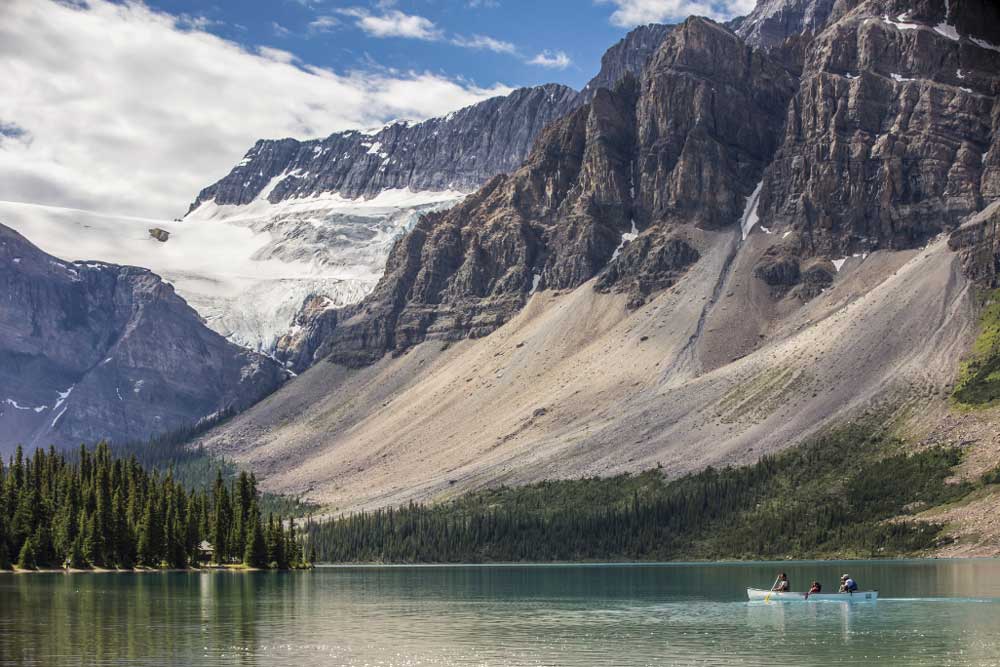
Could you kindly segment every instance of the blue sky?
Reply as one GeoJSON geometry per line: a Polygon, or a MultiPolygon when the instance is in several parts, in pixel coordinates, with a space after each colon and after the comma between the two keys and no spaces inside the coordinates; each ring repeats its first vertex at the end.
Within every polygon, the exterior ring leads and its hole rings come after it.
{"type": "Polygon", "coordinates": [[[147,3],[166,12],[203,19],[203,29],[249,46],[263,45],[290,51],[307,63],[341,71],[379,67],[401,70],[426,70],[452,77],[461,77],[484,87],[499,82],[516,87],[556,81],[579,89],[598,71],[601,55],[637,22],[680,20],[692,12],[726,18],[747,7],[748,1],[729,0],[705,3],[679,0],[626,0],[595,2],[584,0],[401,0],[364,3],[339,0],[275,0],[268,2],[247,2],[243,0],[218,0],[208,5],[192,0],[153,0],[147,3]]]}
{"type": "Polygon", "coordinates": [[[147,217],[175,217],[184,213],[199,190],[224,176],[259,138],[312,139],[339,131],[371,129],[394,119],[419,120],[439,116],[521,86],[557,81],[579,89],[597,72],[601,55],[633,26],[651,22],[676,22],[693,13],[722,20],[749,10],[754,0],[282,0],[0,0],[0,199],[147,217]]]}

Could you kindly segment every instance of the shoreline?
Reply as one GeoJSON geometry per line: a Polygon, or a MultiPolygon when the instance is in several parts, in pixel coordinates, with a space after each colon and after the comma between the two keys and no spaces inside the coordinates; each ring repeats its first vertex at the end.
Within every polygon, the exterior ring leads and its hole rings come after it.
{"type": "Polygon", "coordinates": [[[118,569],[100,568],[43,568],[31,570],[12,569],[0,571],[0,575],[63,574],[114,574],[199,573],[225,572],[230,573],[273,572],[295,572],[319,569],[354,568],[435,568],[458,567],[462,568],[515,567],[558,567],[577,566],[600,567],[669,567],[717,565],[721,566],[744,565],[749,566],[767,564],[779,565],[801,563],[896,563],[963,562],[1000,560],[1000,556],[964,556],[948,557],[926,556],[901,556],[881,558],[835,558],[773,559],[751,560],[743,559],[721,560],[637,561],[618,560],[610,561],[583,560],[575,561],[504,561],[482,562],[355,562],[319,563],[307,568],[294,568],[286,570],[276,570],[235,565],[209,566],[197,568],[147,568],[118,569]]]}
{"type": "Polygon", "coordinates": [[[309,570],[314,568],[291,568],[282,570],[266,568],[255,568],[236,564],[212,566],[181,568],[161,568],[141,567],[124,569],[114,568],[47,568],[25,569],[16,568],[8,569],[0,569],[0,575],[64,574],[146,574],[169,573],[198,573],[217,572],[240,573],[263,572],[292,572],[309,570]]]}

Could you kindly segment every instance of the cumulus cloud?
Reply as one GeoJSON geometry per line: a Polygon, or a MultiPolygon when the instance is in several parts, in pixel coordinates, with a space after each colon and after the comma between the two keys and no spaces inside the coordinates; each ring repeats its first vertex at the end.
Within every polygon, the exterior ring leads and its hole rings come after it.
{"type": "Polygon", "coordinates": [[[565,69],[571,65],[572,61],[568,55],[562,51],[553,51],[545,50],[527,61],[530,64],[552,69],[565,69]]]}
{"type": "Polygon", "coordinates": [[[692,15],[702,16],[721,21],[749,13],[755,6],[757,0],[596,0],[601,4],[613,4],[616,8],[610,18],[612,24],[622,27],[631,27],[651,23],[667,23],[681,21],[692,15]]]}
{"type": "Polygon", "coordinates": [[[498,84],[486,89],[431,73],[383,70],[339,73],[302,63],[287,51],[265,47],[254,53],[137,2],[90,1],[84,7],[46,0],[0,0],[0,175],[0,198],[152,217],[181,215],[200,188],[225,175],[258,137],[313,138],[341,130],[377,126],[392,118],[425,118],[439,115],[511,90],[498,84]]]}
{"type": "Polygon", "coordinates": [[[433,22],[425,17],[417,15],[411,15],[395,9],[386,11],[381,14],[373,14],[364,8],[354,7],[335,10],[340,14],[354,18],[356,26],[368,34],[378,38],[397,37],[408,38],[429,41],[436,41],[442,39],[443,33],[433,22]]]}

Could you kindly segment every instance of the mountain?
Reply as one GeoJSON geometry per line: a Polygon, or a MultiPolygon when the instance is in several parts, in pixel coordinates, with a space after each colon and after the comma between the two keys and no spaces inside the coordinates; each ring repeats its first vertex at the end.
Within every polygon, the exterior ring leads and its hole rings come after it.
{"type": "Polygon", "coordinates": [[[388,190],[437,191],[470,191],[494,175],[517,168],[541,128],[576,106],[577,92],[569,88],[552,84],[516,90],[507,96],[493,98],[442,117],[418,123],[396,122],[370,134],[353,131],[336,133],[324,139],[301,142],[293,139],[258,141],[229,175],[202,191],[191,206],[192,211],[209,201],[219,205],[246,205],[259,198],[275,203],[284,200],[336,193],[347,199],[370,198],[388,190]]]}
{"type": "MultiPolygon", "coordinates": [[[[86,304],[87,320],[73,325],[77,336],[56,336],[21,350],[20,330],[9,332],[10,364],[4,366],[4,422],[9,434],[2,444],[74,444],[78,440],[106,437],[131,440],[185,426],[215,411],[246,406],[275,388],[283,377],[270,360],[232,347],[202,328],[202,323],[234,344],[269,353],[300,332],[301,322],[359,301],[376,286],[395,238],[414,227],[422,215],[451,207],[494,175],[518,168],[544,126],[584,104],[584,96],[564,86],[550,85],[520,90],[423,123],[396,122],[372,133],[342,132],[317,141],[259,141],[229,175],[200,193],[183,220],[156,220],[0,201],[1,218],[41,247],[28,252],[22,237],[18,242],[19,263],[9,267],[20,282],[28,257],[54,256],[51,260],[40,259],[31,266],[66,267],[66,275],[83,276],[55,289],[58,297],[25,300],[8,316],[49,319],[56,332],[67,318],[59,309],[76,300],[86,304]],[[118,347],[163,345],[163,339],[150,337],[146,327],[162,328],[168,339],[205,349],[210,361],[195,370],[179,359],[119,359],[118,347]],[[120,302],[131,306],[143,329],[141,342],[128,312],[116,310],[120,302]],[[231,371],[238,366],[247,370],[247,379],[231,371]],[[95,278],[122,275],[109,284],[95,278]],[[154,239],[149,229],[167,231],[154,239]],[[161,369],[158,360],[174,365],[161,369]]],[[[652,26],[629,35],[606,56],[595,82],[609,83],[642,68],[664,28],[652,26]]]]}
{"type": "MultiPolygon", "coordinates": [[[[603,290],[629,291],[635,304],[651,291],[670,286],[699,258],[698,227],[717,228],[739,216],[744,200],[778,146],[785,106],[795,90],[793,78],[774,62],[748,49],[731,33],[711,22],[693,21],[673,31],[647,68],[642,85],[629,77],[613,92],[601,88],[592,102],[547,128],[523,167],[509,177],[502,175],[450,212],[424,217],[391,255],[382,282],[362,306],[365,314],[332,328],[326,323],[306,329],[323,332],[324,343],[304,342],[306,350],[349,364],[373,362],[388,351],[401,351],[429,335],[446,339],[485,335],[511,318],[535,290],[576,288],[608,266],[598,285],[603,290]],[[634,229],[645,231],[624,248],[621,241],[634,229]],[[726,86],[725,98],[709,95],[713,86],[726,86]]],[[[296,349],[294,367],[302,369],[312,361],[296,349]]],[[[320,317],[344,319],[345,313],[327,312],[320,317]]]]}
{"type": "Polygon", "coordinates": [[[66,262],[43,252],[11,228],[0,225],[0,330],[0,452],[8,455],[18,443],[28,447],[54,445],[65,447],[106,439],[119,442],[145,439],[151,435],[185,427],[214,414],[248,406],[279,387],[288,375],[275,361],[238,347],[205,327],[197,313],[175,294],[174,289],[148,270],[93,261],[66,262]]]}
{"type": "Polygon", "coordinates": [[[919,3],[911,10],[892,0],[838,2],[816,34],[792,35],[796,50],[751,44],[722,25],[695,17],[670,30],[638,78],[628,77],[545,129],[521,169],[494,178],[454,208],[424,216],[394,246],[379,284],[361,303],[341,309],[307,309],[278,348],[279,357],[303,372],[295,381],[202,440],[203,445],[256,467],[270,489],[303,493],[340,510],[442,498],[486,485],[626,472],[661,466],[671,474],[751,460],[866,412],[903,423],[920,443],[953,442],[967,432],[975,460],[988,461],[992,439],[975,418],[953,412],[949,398],[961,360],[976,335],[980,293],[997,260],[989,226],[981,217],[997,198],[1000,48],[987,37],[993,25],[967,29],[972,4],[919,3]]]}
{"type": "Polygon", "coordinates": [[[662,44],[673,27],[672,25],[650,24],[635,28],[621,40],[606,51],[602,57],[600,71],[583,89],[580,94],[580,103],[590,101],[599,89],[604,88],[610,90],[615,88],[620,81],[629,75],[639,77],[649,61],[662,44]]]}
{"type": "Polygon", "coordinates": [[[263,199],[273,204],[286,200],[319,197],[335,193],[346,199],[369,199],[387,191],[407,189],[416,192],[473,191],[498,174],[509,173],[521,165],[542,129],[590,100],[599,88],[613,88],[625,75],[638,75],[669,32],[672,26],[652,24],[634,29],[603,55],[600,70],[581,93],[556,83],[516,90],[505,96],[493,98],[441,117],[415,123],[399,120],[372,132],[347,131],[335,133],[323,139],[300,141],[291,138],[258,141],[226,177],[202,190],[191,205],[190,212],[212,202],[218,206],[244,206],[263,199]]]}
{"type": "Polygon", "coordinates": [[[760,48],[777,47],[791,37],[795,37],[803,33],[820,33],[825,26],[838,0],[760,0],[750,14],[733,22],[731,26],[739,37],[752,46],[760,48]]]}
{"type": "MultiPolygon", "coordinates": [[[[185,218],[187,236],[199,237],[194,225],[236,226],[250,230],[259,241],[241,260],[285,262],[295,268],[293,278],[246,283],[222,298],[206,288],[207,282],[184,281],[178,287],[214,329],[238,343],[270,353],[282,345],[281,336],[299,331],[299,322],[316,311],[342,307],[360,301],[378,283],[394,238],[412,228],[421,215],[450,207],[495,176],[519,168],[542,128],[584,104],[600,86],[611,86],[629,73],[639,73],[670,27],[653,25],[635,29],[605,55],[600,72],[582,93],[554,84],[519,89],[441,117],[414,124],[400,120],[371,133],[341,132],[313,141],[260,140],[228,175],[199,193],[185,218]]],[[[163,275],[192,273],[162,266],[163,275]]]]}

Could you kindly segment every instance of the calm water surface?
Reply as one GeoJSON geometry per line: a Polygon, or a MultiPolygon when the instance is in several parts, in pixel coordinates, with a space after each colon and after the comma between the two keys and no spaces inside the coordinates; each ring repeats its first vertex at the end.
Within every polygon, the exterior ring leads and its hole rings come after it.
{"type": "Polygon", "coordinates": [[[199,573],[0,575],[0,665],[333,665],[368,666],[469,665],[491,666],[696,665],[1000,665],[1000,560],[746,564],[323,568],[303,573],[199,573]],[[804,604],[747,603],[744,588],[769,586],[778,567],[788,572],[796,590],[815,577],[829,587],[847,570],[865,587],[880,588],[882,599],[873,604],[812,603],[804,604]]]}

